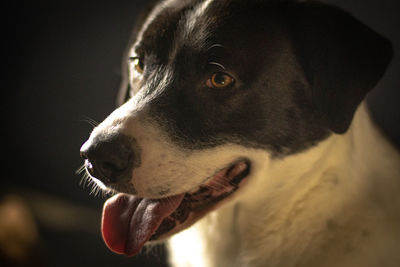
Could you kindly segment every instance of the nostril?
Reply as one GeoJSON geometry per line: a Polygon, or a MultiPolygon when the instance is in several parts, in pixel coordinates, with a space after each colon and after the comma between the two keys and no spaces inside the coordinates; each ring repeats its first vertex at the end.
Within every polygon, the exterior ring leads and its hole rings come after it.
{"type": "Polygon", "coordinates": [[[129,170],[131,169],[133,160],[132,138],[122,135],[114,135],[100,140],[88,141],[81,147],[80,154],[85,161],[85,166],[89,173],[106,184],[109,183],[115,183],[129,174],[129,170]]]}
{"type": "Polygon", "coordinates": [[[118,154],[112,154],[109,159],[103,161],[99,161],[96,165],[96,168],[97,166],[99,172],[111,182],[113,183],[117,182],[120,175],[122,173],[127,169],[129,164],[131,161],[130,154],[120,153],[116,153],[118,154]]]}

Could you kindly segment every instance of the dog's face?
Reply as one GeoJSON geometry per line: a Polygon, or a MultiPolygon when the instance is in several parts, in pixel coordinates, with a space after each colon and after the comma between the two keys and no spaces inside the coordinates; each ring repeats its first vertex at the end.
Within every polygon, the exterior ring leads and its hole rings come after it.
{"type": "Polygon", "coordinates": [[[130,194],[113,197],[105,207],[103,221],[103,235],[109,246],[118,253],[136,254],[146,241],[165,238],[189,226],[234,193],[247,180],[259,174],[261,168],[269,161],[304,151],[334,133],[343,133],[348,128],[355,109],[368,90],[372,88],[382,74],[390,56],[390,47],[386,41],[340,10],[316,4],[298,3],[294,1],[253,1],[215,0],[195,1],[169,0],[159,4],[151,11],[138,30],[127,56],[126,90],[121,93],[124,103],[93,131],[81,150],[88,172],[102,187],[130,194]],[[335,26],[329,23],[332,18],[336,19],[335,26]]]}

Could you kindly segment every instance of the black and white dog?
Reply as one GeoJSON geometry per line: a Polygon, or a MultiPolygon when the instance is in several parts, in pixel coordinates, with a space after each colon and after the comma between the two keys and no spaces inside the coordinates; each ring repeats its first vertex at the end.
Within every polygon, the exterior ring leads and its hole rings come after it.
{"type": "Polygon", "coordinates": [[[257,266],[280,267],[299,266],[314,267],[400,266],[400,155],[384,138],[370,120],[363,98],[379,81],[392,57],[392,48],[388,41],[346,13],[334,7],[310,1],[268,0],[164,0],[151,9],[137,30],[127,56],[125,89],[121,94],[122,105],[93,130],[88,140],[81,148],[87,172],[103,189],[120,193],[107,200],[103,210],[102,229],[104,240],[112,251],[130,256],[137,254],[144,245],[169,239],[170,261],[174,266],[229,267],[257,266]]]}

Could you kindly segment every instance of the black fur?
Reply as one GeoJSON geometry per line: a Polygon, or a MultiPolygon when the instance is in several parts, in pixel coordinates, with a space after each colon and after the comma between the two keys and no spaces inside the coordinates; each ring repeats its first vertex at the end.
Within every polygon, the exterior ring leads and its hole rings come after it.
{"type": "Polygon", "coordinates": [[[201,1],[185,1],[177,0],[159,12],[134,45],[136,52],[143,60],[145,67],[142,82],[130,82],[130,87],[146,90],[149,95],[157,91],[159,95],[146,104],[146,108],[137,112],[158,123],[178,145],[192,149],[201,149],[229,142],[266,149],[278,156],[299,152],[321,141],[332,133],[345,133],[348,128],[357,107],[366,94],[378,82],[391,58],[392,50],[388,41],[346,13],[336,8],[312,2],[280,1],[249,1],[219,0],[213,1],[204,13],[193,21],[195,26],[192,32],[188,32],[188,18],[193,10],[199,8],[201,1]],[[237,83],[232,87],[220,89],[206,87],[206,82],[213,74],[224,70],[209,62],[218,62],[226,67],[225,71],[234,77],[237,83]],[[166,84],[160,82],[167,73],[173,74],[166,84]]]}

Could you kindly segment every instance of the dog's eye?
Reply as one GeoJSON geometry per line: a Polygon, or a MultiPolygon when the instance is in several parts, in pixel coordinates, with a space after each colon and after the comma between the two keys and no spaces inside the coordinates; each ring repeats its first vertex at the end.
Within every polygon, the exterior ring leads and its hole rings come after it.
{"type": "Polygon", "coordinates": [[[142,58],[138,57],[131,57],[130,60],[134,66],[135,70],[139,73],[142,74],[144,71],[145,66],[142,58]]]}
{"type": "Polygon", "coordinates": [[[218,73],[214,73],[208,81],[207,79],[206,85],[211,88],[223,88],[231,86],[234,84],[235,80],[233,77],[228,74],[220,72],[216,72],[218,73]]]}

